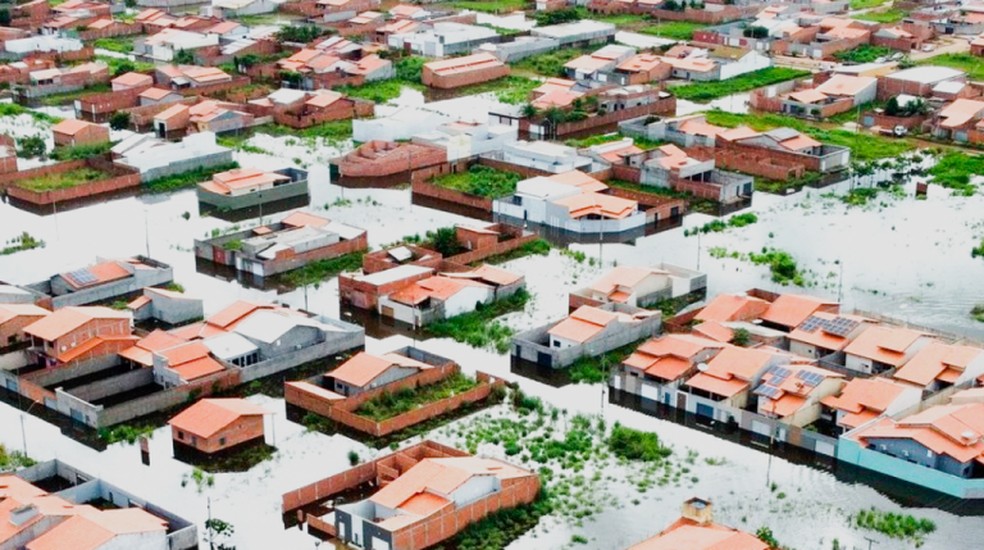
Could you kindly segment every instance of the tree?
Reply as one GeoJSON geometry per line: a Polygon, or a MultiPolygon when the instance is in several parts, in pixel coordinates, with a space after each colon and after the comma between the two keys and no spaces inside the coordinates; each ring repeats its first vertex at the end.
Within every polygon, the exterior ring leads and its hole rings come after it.
{"type": "Polygon", "coordinates": [[[174,56],[173,61],[177,64],[186,65],[190,65],[195,64],[195,61],[193,52],[187,50],[181,49],[174,56]]]}
{"type": "Polygon", "coordinates": [[[744,328],[735,328],[732,333],[731,344],[741,347],[745,347],[749,344],[750,340],[750,334],[748,330],[744,328]]]}
{"type": "Polygon", "coordinates": [[[900,112],[900,106],[898,101],[896,97],[891,97],[887,102],[885,107],[885,111],[886,115],[891,116],[898,116],[900,112]]]}
{"type": "Polygon", "coordinates": [[[260,56],[250,53],[239,57],[234,57],[233,62],[239,72],[244,72],[260,62],[260,56]]]}
{"type": "Polygon", "coordinates": [[[205,523],[206,534],[209,544],[211,550],[235,550],[234,546],[226,545],[223,541],[234,534],[235,530],[233,525],[227,522],[217,518],[209,518],[205,523]]]}
{"type": "Polygon", "coordinates": [[[443,227],[428,233],[430,243],[434,250],[446,257],[452,256],[456,254],[460,247],[458,242],[455,228],[451,227],[443,227]]]}
{"type": "Polygon", "coordinates": [[[301,73],[293,71],[281,71],[279,74],[280,79],[287,88],[300,88],[304,78],[301,73]]]}
{"type": "Polygon", "coordinates": [[[543,26],[553,25],[581,20],[579,13],[574,8],[563,8],[563,9],[544,12],[537,12],[534,17],[538,25],[543,26]]]}
{"type": "Polygon", "coordinates": [[[6,27],[10,25],[12,19],[10,10],[7,8],[0,8],[0,26],[4,26],[6,27]]]}
{"type": "Polygon", "coordinates": [[[538,110],[533,104],[527,103],[521,108],[521,113],[524,118],[534,118],[538,114],[538,110]]]}
{"type": "Polygon", "coordinates": [[[675,0],[666,0],[661,7],[669,11],[680,11],[685,7],[679,3],[675,0]]]}
{"type": "Polygon", "coordinates": [[[769,32],[767,28],[762,26],[754,25],[743,30],[743,36],[756,39],[763,39],[768,37],[769,32]]]}
{"type": "Polygon", "coordinates": [[[38,157],[43,159],[45,157],[46,149],[46,141],[40,136],[34,135],[36,136],[28,136],[20,139],[19,144],[20,148],[18,152],[22,158],[29,158],[38,157]]]}
{"type": "Polygon", "coordinates": [[[109,120],[110,129],[119,130],[127,129],[130,125],[131,120],[130,113],[121,111],[116,111],[111,116],[109,120]]]}
{"type": "Polygon", "coordinates": [[[306,44],[321,36],[325,33],[322,29],[314,25],[305,25],[297,26],[290,25],[281,28],[276,34],[277,41],[281,43],[289,42],[306,44]]]}
{"type": "Polygon", "coordinates": [[[132,61],[126,60],[121,60],[116,63],[116,67],[113,71],[113,77],[118,76],[130,72],[135,71],[136,67],[132,61]]]}
{"type": "Polygon", "coordinates": [[[780,546],[778,542],[774,536],[772,530],[768,527],[764,526],[759,528],[756,532],[756,537],[773,549],[778,549],[780,546]]]}

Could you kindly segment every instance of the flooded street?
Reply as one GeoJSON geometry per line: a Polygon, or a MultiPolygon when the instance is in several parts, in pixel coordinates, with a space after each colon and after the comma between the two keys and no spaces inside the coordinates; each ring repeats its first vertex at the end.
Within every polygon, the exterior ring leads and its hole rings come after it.
{"type": "MultiPolygon", "coordinates": [[[[684,236],[684,230],[705,224],[712,217],[693,213],[682,226],[626,244],[572,244],[594,261],[579,262],[555,249],[548,256],[517,259],[503,266],[525,275],[533,299],[525,312],[507,315],[507,324],[521,330],[566,315],[568,292],[586,285],[612,265],[649,265],[667,262],[708,272],[708,295],[760,287],[772,290],[799,291],[841,299],[847,308],[858,308],[984,340],[984,325],[969,318],[971,306],[984,301],[984,262],[970,257],[971,244],[983,237],[984,196],[954,197],[933,187],[927,200],[914,200],[910,181],[908,197],[896,198],[884,193],[865,207],[849,207],[823,190],[808,189],[787,197],[757,193],[751,210],[759,216],[757,224],[696,237],[684,236]],[[790,252],[813,287],[802,289],[779,287],[770,280],[767,267],[710,253],[713,248],[748,254],[764,245],[790,252]]],[[[850,527],[847,516],[869,506],[896,511],[901,506],[866,485],[844,483],[827,471],[796,464],[702,432],[609,403],[600,385],[553,387],[512,373],[509,358],[439,338],[416,343],[419,347],[458,361],[466,372],[481,370],[519,383],[524,391],[570,413],[601,414],[609,425],[615,422],[656,433],[682,457],[691,449],[699,453],[685,482],[639,492],[626,480],[616,479],[608,490],[622,496],[622,508],[606,507],[580,526],[549,517],[510,547],[517,549],[570,547],[572,534],[584,535],[590,542],[577,548],[620,549],[654,534],[678,517],[680,502],[696,494],[713,499],[718,521],[753,532],[763,525],[771,528],[780,542],[798,550],[831,548],[835,537],[843,548],[868,548],[867,535],[878,550],[910,548],[914,545],[850,527]]],[[[192,467],[172,459],[169,428],[157,429],[151,440],[151,467],[141,465],[138,447],[115,443],[101,454],[61,435],[58,429],[33,416],[25,416],[27,451],[36,459],[60,458],[91,474],[102,477],[201,525],[211,498],[212,514],[235,525],[234,545],[241,550],[316,548],[315,539],[296,528],[285,530],[280,515],[280,494],[350,467],[346,454],[352,449],[365,459],[380,453],[346,437],[309,432],[286,419],[283,400],[253,396],[274,411],[276,456],[243,474],[216,474],[213,487],[181,486],[192,467]]],[[[120,198],[41,216],[0,203],[0,240],[7,241],[25,231],[47,242],[46,248],[0,257],[0,281],[23,284],[94,262],[95,256],[120,257],[144,253],[174,266],[175,278],[189,295],[204,298],[206,315],[237,299],[282,302],[333,317],[339,316],[337,280],[294,291],[259,290],[197,272],[191,242],[237,224],[199,215],[194,189],[168,194],[120,198]]],[[[278,154],[236,153],[241,165],[273,168],[301,162],[310,168],[311,209],[335,220],[365,228],[375,250],[408,235],[458,223],[479,223],[464,217],[411,204],[409,189],[346,189],[330,184],[326,161],[352,145],[312,146],[304,141],[260,135],[248,143],[278,154]]],[[[931,509],[910,509],[906,512],[935,521],[938,531],[926,537],[924,549],[979,548],[984,536],[984,520],[931,509]]],[[[0,441],[10,449],[22,449],[20,411],[0,403],[0,441]]],[[[367,340],[367,351],[384,352],[412,342],[404,336],[367,340]]],[[[455,431],[494,409],[452,422],[432,436],[455,444],[455,431]]],[[[451,100],[438,108],[455,113],[467,111],[469,103],[451,100]]],[[[238,223],[241,228],[256,224],[256,219],[238,223]]],[[[265,222],[284,216],[267,214],[265,222]]]]}

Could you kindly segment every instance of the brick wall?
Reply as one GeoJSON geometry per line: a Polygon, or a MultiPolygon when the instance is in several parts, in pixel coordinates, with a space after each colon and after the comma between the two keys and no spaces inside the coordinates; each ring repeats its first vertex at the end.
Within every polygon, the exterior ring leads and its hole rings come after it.
{"type": "Polygon", "coordinates": [[[682,11],[674,11],[662,9],[654,9],[651,4],[628,3],[615,0],[589,0],[587,7],[590,11],[605,14],[616,14],[625,13],[643,15],[649,15],[651,18],[670,21],[687,21],[708,24],[717,24],[746,18],[756,13],[761,6],[746,6],[742,7],[729,5],[718,11],[710,11],[694,9],[689,7],[682,11]]]}
{"type": "Polygon", "coordinates": [[[920,97],[928,97],[932,95],[932,85],[889,78],[879,75],[876,94],[879,101],[886,101],[892,97],[904,94],[912,95],[920,97]]]}
{"type": "Polygon", "coordinates": [[[903,52],[908,52],[915,49],[919,49],[922,45],[922,40],[916,37],[908,38],[897,38],[893,39],[885,37],[880,37],[876,34],[872,34],[871,45],[886,47],[903,52]]]}
{"type": "Polygon", "coordinates": [[[492,199],[470,194],[436,185],[427,181],[414,181],[412,188],[413,193],[478,209],[488,212],[492,212],[492,199]]]}
{"type": "MultiPolygon", "coordinates": [[[[401,147],[414,147],[411,154],[405,149],[397,154],[392,154],[369,161],[359,156],[360,148],[335,162],[343,176],[356,178],[360,177],[375,178],[407,172],[408,167],[415,171],[423,168],[446,163],[446,151],[440,148],[415,145],[405,145],[401,147]],[[354,163],[348,159],[359,158],[354,163]]],[[[374,142],[370,142],[361,147],[365,147],[374,142]]]]}
{"type": "MultiPolygon", "coordinates": [[[[723,140],[718,140],[714,152],[716,163],[719,167],[767,177],[766,173],[760,173],[737,167],[742,166],[754,171],[756,165],[767,166],[775,166],[794,170],[801,175],[805,171],[820,171],[820,159],[816,157],[771,149],[740,144],[723,140]]],[[[769,171],[773,168],[764,168],[762,170],[769,171]]]]}
{"type": "Polygon", "coordinates": [[[75,101],[75,108],[76,116],[81,119],[94,122],[105,122],[115,111],[136,107],[139,103],[138,97],[142,90],[134,89],[121,91],[90,94],[81,97],[75,101]]]}
{"type": "Polygon", "coordinates": [[[213,94],[245,87],[250,85],[251,79],[247,76],[234,76],[231,81],[187,88],[175,91],[185,96],[198,95],[206,96],[213,94]]]}
{"type": "Polygon", "coordinates": [[[862,114],[861,119],[863,125],[867,127],[876,126],[884,128],[893,128],[900,125],[910,130],[921,128],[923,124],[928,118],[924,115],[905,117],[890,116],[883,113],[877,113],[873,111],[869,111],[862,114]]]}
{"type": "Polygon", "coordinates": [[[230,425],[209,437],[196,436],[188,432],[184,432],[184,438],[179,437],[180,430],[172,425],[172,439],[177,443],[189,446],[204,453],[211,454],[264,436],[264,419],[262,415],[243,416],[230,425]],[[220,441],[224,439],[224,444],[220,441]]]}
{"type": "Polygon", "coordinates": [[[660,220],[667,219],[673,217],[673,208],[677,209],[677,215],[682,216],[687,211],[687,204],[684,199],[674,198],[652,193],[647,193],[613,186],[610,190],[610,194],[623,198],[636,201],[642,206],[646,208],[647,214],[653,214],[660,220]]]}
{"type": "MultiPolygon", "coordinates": [[[[400,265],[391,260],[385,249],[367,254],[363,258],[363,270],[366,274],[370,274],[389,269],[400,265]]],[[[412,245],[405,245],[413,253],[415,258],[421,257],[425,255],[431,256],[427,259],[416,259],[410,263],[414,265],[424,266],[437,269],[440,264],[442,259],[442,255],[435,251],[412,245]]]]}
{"type": "Polygon", "coordinates": [[[101,29],[91,29],[78,32],[79,39],[87,41],[103,38],[138,35],[142,33],[142,25],[135,23],[128,23],[120,21],[114,21],[114,23],[108,27],[101,29]]]}
{"type": "Polygon", "coordinates": [[[136,106],[126,109],[126,112],[130,114],[130,119],[131,127],[140,130],[148,130],[152,128],[154,117],[158,114],[178,104],[182,104],[190,106],[199,103],[203,98],[194,96],[185,98],[175,102],[140,106],[136,106]]]}
{"type": "Polygon", "coordinates": [[[556,136],[562,136],[585,131],[598,127],[617,123],[629,119],[653,114],[667,116],[673,116],[676,112],[676,97],[663,98],[648,104],[616,111],[602,115],[589,117],[585,120],[558,124],[556,128],[556,136]]]}
{"type": "Polygon", "coordinates": [[[71,161],[8,174],[0,174],[0,188],[7,188],[10,197],[37,205],[46,205],[138,187],[140,183],[139,173],[136,169],[115,165],[100,157],[71,161]],[[41,176],[68,172],[86,166],[106,172],[107,178],[67,188],[40,192],[18,187],[17,182],[41,176]]]}
{"type": "Polygon", "coordinates": [[[341,99],[326,108],[297,113],[280,110],[274,110],[272,114],[276,123],[296,128],[305,128],[331,121],[351,119],[357,117],[371,117],[374,113],[374,104],[366,101],[347,99],[341,99]]]}
{"type": "Polygon", "coordinates": [[[493,80],[507,76],[510,70],[508,65],[502,64],[472,70],[456,72],[449,74],[437,74],[426,63],[422,71],[421,80],[424,85],[440,89],[452,89],[493,80]]]}

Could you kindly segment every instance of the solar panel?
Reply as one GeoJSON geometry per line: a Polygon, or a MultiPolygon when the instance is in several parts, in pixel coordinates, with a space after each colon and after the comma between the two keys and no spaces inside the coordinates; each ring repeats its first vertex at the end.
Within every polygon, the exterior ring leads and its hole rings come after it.
{"type": "Polygon", "coordinates": [[[824,376],[818,373],[811,372],[807,371],[799,371],[796,376],[803,381],[803,383],[809,386],[813,387],[817,385],[824,380],[824,376]]]}
{"type": "Polygon", "coordinates": [[[757,388],[754,392],[755,394],[764,396],[774,400],[777,397],[781,394],[781,390],[778,388],[769,384],[763,384],[757,388]]]}
{"type": "Polygon", "coordinates": [[[98,280],[89,270],[84,268],[73,271],[69,273],[69,277],[76,281],[80,285],[87,285],[95,282],[98,280]]]}
{"type": "Polygon", "coordinates": [[[809,332],[814,332],[818,327],[823,326],[824,320],[819,318],[815,316],[811,316],[801,324],[800,329],[809,332]]]}
{"type": "Polygon", "coordinates": [[[840,317],[827,327],[826,331],[837,336],[845,337],[857,327],[860,323],[857,321],[840,317]]]}

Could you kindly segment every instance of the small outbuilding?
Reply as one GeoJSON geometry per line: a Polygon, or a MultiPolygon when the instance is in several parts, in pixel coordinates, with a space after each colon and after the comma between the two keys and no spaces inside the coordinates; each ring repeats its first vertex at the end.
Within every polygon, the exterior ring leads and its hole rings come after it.
{"type": "Polygon", "coordinates": [[[244,399],[234,398],[207,398],[199,401],[170,420],[175,451],[194,451],[209,455],[250,444],[262,443],[265,437],[264,424],[264,417],[269,411],[244,399]]]}

